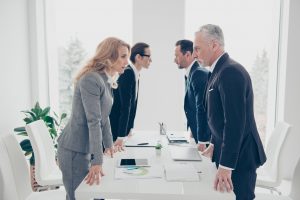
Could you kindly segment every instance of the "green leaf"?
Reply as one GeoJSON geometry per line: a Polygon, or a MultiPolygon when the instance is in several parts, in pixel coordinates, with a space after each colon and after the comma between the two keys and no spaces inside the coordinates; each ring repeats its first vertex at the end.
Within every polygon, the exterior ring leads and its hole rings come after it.
{"type": "Polygon", "coordinates": [[[36,102],[35,107],[30,110],[33,112],[34,112],[38,120],[39,119],[41,118],[41,114],[43,110],[41,108],[38,102],[36,102]]]}
{"type": "Polygon", "coordinates": [[[55,117],[58,118],[58,115],[54,112],[53,112],[55,117]]]}
{"type": "Polygon", "coordinates": [[[158,143],[155,147],[155,149],[159,149],[163,148],[162,144],[158,143]]]}
{"type": "Polygon", "coordinates": [[[56,134],[56,132],[55,128],[50,128],[49,131],[50,134],[56,134]]]}
{"type": "Polygon", "coordinates": [[[27,132],[21,132],[17,133],[17,135],[26,136],[28,136],[27,132]]]}
{"type": "Polygon", "coordinates": [[[32,151],[32,147],[29,143],[28,145],[21,145],[22,150],[27,152],[31,152],[32,151]]]}
{"type": "Polygon", "coordinates": [[[15,133],[16,132],[22,132],[26,131],[24,125],[23,127],[20,127],[14,128],[15,133]]]}
{"type": "Polygon", "coordinates": [[[66,113],[62,113],[61,117],[60,121],[61,120],[67,117],[67,114],[66,113]]]}
{"type": "Polygon", "coordinates": [[[33,122],[33,120],[29,118],[25,117],[27,118],[22,119],[24,120],[26,124],[28,124],[32,122],[33,122]]]}
{"type": "Polygon", "coordinates": [[[27,116],[29,115],[26,115],[26,113],[30,115],[32,119],[32,120],[36,120],[36,114],[32,112],[27,110],[28,111],[20,111],[24,113],[25,113],[26,117],[27,116]]]}
{"type": "Polygon", "coordinates": [[[34,108],[31,109],[31,111],[35,114],[36,118],[40,117],[38,116],[39,114],[38,113],[38,109],[34,108]]]}
{"type": "Polygon", "coordinates": [[[49,112],[50,111],[50,107],[46,107],[40,114],[41,118],[42,117],[46,116],[49,112]]]}
{"type": "Polygon", "coordinates": [[[59,123],[58,122],[54,117],[53,120],[54,121],[56,126],[59,126],[59,123]]]}
{"type": "Polygon", "coordinates": [[[49,129],[50,134],[52,138],[53,139],[57,137],[57,133],[55,129],[53,128],[51,129],[49,129]]]}
{"type": "MultiPolygon", "coordinates": [[[[56,148],[57,146],[54,141],[56,141],[57,135],[57,126],[58,128],[62,120],[63,119],[67,117],[66,113],[63,113],[59,118],[57,114],[54,112],[54,117],[50,116],[50,110],[51,110],[49,106],[43,109],[40,106],[38,102],[36,102],[35,106],[29,110],[20,111],[25,114],[26,117],[22,120],[27,124],[42,119],[45,123],[48,128],[49,132],[49,134],[52,138],[54,147],[56,148]]],[[[25,156],[31,156],[29,160],[31,165],[34,164],[34,156],[32,147],[29,139],[26,139],[22,141],[21,140],[20,145],[23,151],[25,151],[25,156]]],[[[27,136],[27,133],[25,127],[18,127],[13,130],[19,135],[27,136]]]]}
{"type": "Polygon", "coordinates": [[[35,165],[34,153],[32,153],[32,157],[31,155],[29,162],[30,160],[30,164],[31,166],[35,165]]]}
{"type": "Polygon", "coordinates": [[[46,116],[42,119],[48,124],[46,125],[51,126],[51,129],[54,122],[54,119],[50,116],[46,116]]]}
{"type": "Polygon", "coordinates": [[[28,152],[32,152],[33,151],[32,148],[31,144],[29,139],[26,139],[22,141],[21,140],[20,145],[23,151],[28,152]]]}
{"type": "Polygon", "coordinates": [[[34,108],[38,110],[41,109],[41,108],[38,101],[37,101],[34,107],[34,108]]]}

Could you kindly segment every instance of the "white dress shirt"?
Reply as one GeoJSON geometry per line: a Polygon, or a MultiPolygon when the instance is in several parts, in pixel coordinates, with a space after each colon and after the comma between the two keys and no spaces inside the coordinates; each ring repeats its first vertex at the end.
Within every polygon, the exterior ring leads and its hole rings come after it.
{"type": "Polygon", "coordinates": [[[137,98],[138,90],[138,83],[140,75],[140,73],[137,69],[134,64],[130,62],[130,66],[131,66],[133,70],[135,75],[136,85],[136,91],[135,100],[137,98]]]}

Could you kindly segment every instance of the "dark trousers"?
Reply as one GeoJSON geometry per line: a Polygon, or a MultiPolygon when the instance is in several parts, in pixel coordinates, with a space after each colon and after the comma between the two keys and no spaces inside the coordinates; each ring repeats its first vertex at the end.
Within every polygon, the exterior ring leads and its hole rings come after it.
{"type": "Polygon", "coordinates": [[[254,170],[233,170],[232,173],[232,179],[234,190],[233,190],[236,196],[236,200],[253,200],[255,197],[255,187],[257,174],[256,173],[256,169],[254,170]]]}

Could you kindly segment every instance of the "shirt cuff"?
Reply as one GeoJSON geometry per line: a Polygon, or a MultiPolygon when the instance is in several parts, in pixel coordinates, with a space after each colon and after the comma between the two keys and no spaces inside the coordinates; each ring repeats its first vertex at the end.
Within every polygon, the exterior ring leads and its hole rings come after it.
{"type": "Polygon", "coordinates": [[[227,170],[231,170],[231,171],[235,169],[224,166],[220,164],[219,163],[219,167],[227,170]]]}
{"type": "Polygon", "coordinates": [[[126,138],[124,137],[117,137],[117,139],[121,139],[124,140],[126,138]]]}
{"type": "Polygon", "coordinates": [[[202,142],[204,141],[198,141],[198,144],[210,144],[210,142],[208,141],[202,142]]]}

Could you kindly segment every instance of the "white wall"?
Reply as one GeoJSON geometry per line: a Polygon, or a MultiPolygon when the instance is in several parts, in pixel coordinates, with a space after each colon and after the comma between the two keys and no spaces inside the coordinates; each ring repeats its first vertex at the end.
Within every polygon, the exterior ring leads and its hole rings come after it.
{"type": "Polygon", "coordinates": [[[300,81],[299,74],[300,76],[299,56],[300,38],[299,40],[300,30],[300,11],[300,0],[290,0],[289,11],[288,25],[288,29],[287,38],[285,38],[283,42],[287,42],[287,51],[282,53],[286,54],[286,61],[284,64],[286,67],[285,75],[284,79],[286,80],[284,87],[285,93],[282,100],[280,105],[282,112],[279,117],[287,122],[292,126],[289,134],[287,138],[287,144],[283,148],[283,163],[284,163],[281,167],[285,168],[283,176],[286,178],[292,178],[295,165],[296,165],[297,160],[300,156],[300,116],[299,118],[300,110],[300,88],[299,90],[300,81]]]}
{"type": "Polygon", "coordinates": [[[133,43],[140,42],[145,42],[149,44],[152,51],[152,63],[149,70],[143,70],[141,74],[139,96],[139,102],[135,124],[135,128],[141,130],[158,130],[158,121],[166,122],[168,130],[184,130],[185,124],[185,118],[183,110],[184,86],[184,75],[182,70],[179,70],[174,62],[174,51],[176,41],[184,38],[184,0],[161,0],[133,0],[133,43]]]}
{"type": "Polygon", "coordinates": [[[23,125],[23,114],[19,111],[29,108],[31,99],[30,82],[29,50],[28,34],[27,5],[27,1],[21,0],[0,0],[0,57],[1,65],[0,82],[1,80],[0,89],[1,95],[0,111],[1,113],[0,134],[9,132],[13,132],[13,128],[23,125]]]}

